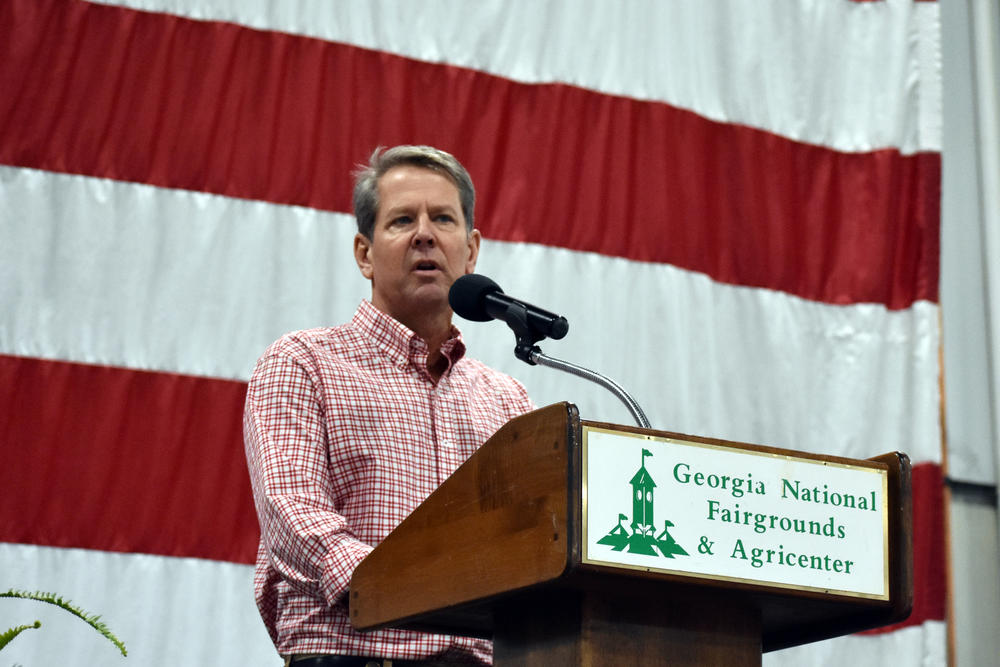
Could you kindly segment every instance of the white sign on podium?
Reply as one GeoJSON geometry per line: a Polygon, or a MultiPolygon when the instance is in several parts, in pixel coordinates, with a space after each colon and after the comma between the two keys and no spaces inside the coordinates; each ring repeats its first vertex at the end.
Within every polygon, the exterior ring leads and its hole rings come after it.
{"type": "Polygon", "coordinates": [[[888,548],[887,467],[877,462],[865,467],[764,451],[652,436],[585,426],[583,436],[584,479],[583,484],[584,562],[608,567],[629,568],[888,601],[888,548]]]}

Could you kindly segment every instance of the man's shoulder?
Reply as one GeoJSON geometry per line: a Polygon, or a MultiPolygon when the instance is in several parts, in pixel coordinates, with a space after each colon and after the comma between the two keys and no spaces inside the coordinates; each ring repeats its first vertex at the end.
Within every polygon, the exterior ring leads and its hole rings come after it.
{"type": "Polygon", "coordinates": [[[504,372],[497,370],[474,358],[464,356],[452,370],[458,375],[456,379],[459,385],[463,386],[476,398],[472,401],[486,411],[501,419],[501,423],[509,419],[533,410],[535,406],[523,384],[518,380],[504,372]]]}
{"type": "Polygon", "coordinates": [[[283,335],[267,347],[261,358],[280,357],[302,362],[341,357],[352,358],[357,352],[358,347],[364,345],[364,341],[349,324],[345,324],[292,331],[283,335]]]}
{"type": "Polygon", "coordinates": [[[468,378],[472,378],[502,386],[516,388],[523,393],[524,390],[522,383],[510,375],[506,373],[491,367],[479,360],[465,355],[456,365],[455,370],[468,378]]]}
{"type": "Polygon", "coordinates": [[[489,366],[483,362],[471,356],[465,355],[457,362],[456,368],[460,368],[465,372],[470,373],[490,375],[498,375],[506,377],[510,376],[489,366]]]}
{"type": "Polygon", "coordinates": [[[320,327],[291,331],[282,335],[269,346],[266,350],[276,352],[297,350],[304,347],[308,348],[318,345],[324,345],[337,340],[342,334],[341,330],[345,325],[320,327]]]}

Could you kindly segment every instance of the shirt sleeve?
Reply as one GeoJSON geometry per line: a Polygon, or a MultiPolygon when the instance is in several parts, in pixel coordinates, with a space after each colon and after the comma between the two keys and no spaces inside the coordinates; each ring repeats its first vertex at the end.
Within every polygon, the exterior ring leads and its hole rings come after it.
{"type": "Polygon", "coordinates": [[[322,402],[312,374],[299,362],[285,355],[272,353],[260,358],[249,384],[244,414],[244,441],[253,494],[260,523],[262,548],[274,569],[293,587],[304,593],[325,599],[331,606],[343,602],[354,568],[373,548],[358,539],[333,502],[332,482],[327,453],[328,438],[324,424],[322,402]]]}

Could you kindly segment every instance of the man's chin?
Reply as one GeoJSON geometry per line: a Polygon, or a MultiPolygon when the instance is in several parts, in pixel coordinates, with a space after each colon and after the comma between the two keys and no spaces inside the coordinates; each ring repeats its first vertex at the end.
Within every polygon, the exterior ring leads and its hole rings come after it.
{"type": "Polygon", "coordinates": [[[454,281],[441,273],[433,276],[422,276],[413,284],[407,290],[413,298],[421,299],[426,298],[440,298],[443,296],[446,301],[451,285],[454,281]]]}
{"type": "Polygon", "coordinates": [[[403,316],[407,317],[432,315],[437,311],[450,313],[450,307],[448,303],[448,294],[450,287],[450,283],[446,285],[444,280],[404,284],[400,286],[394,294],[373,294],[373,303],[380,309],[399,319],[403,316]]]}
{"type": "Polygon", "coordinates": [[[403,292],[400,307],[411,313],[430,314],[438,310],[446,310],[450,308],[448,301],[448,288],[439,284],[426,284],[414,287],[403,292]]]}
{"type": "Polygon", "coordinates": [[[408,302],[414,305],[420,305],[428,310],[432,310],[436,308],[448,308],[448,288],[437,285],[427,285],[415,290],[409,295],[408,302]]]}

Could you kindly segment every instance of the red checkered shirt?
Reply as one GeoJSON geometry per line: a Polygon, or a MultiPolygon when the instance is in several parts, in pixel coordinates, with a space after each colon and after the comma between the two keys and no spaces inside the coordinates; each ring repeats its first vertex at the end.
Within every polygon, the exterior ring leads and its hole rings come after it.
{"type": "Polygon", "coordinates": [[[257,607],[280,654],[347,654],[402,659],[440,658],[490,663],[492,644],[483,640],[391,630],[357,633],[348,620],[346,591],[355,565],[506,421],[534,408],[521,383],[463,355],[466,349],[456,328],[441,349],[450,364],[436,384],[427,370],[427,344],[403,325],[364,300],[349,324],[290,333],[272,344],[257,363],[249,385],[244,416],[245,448],[261,530],[255,577],[257,607]]]}

